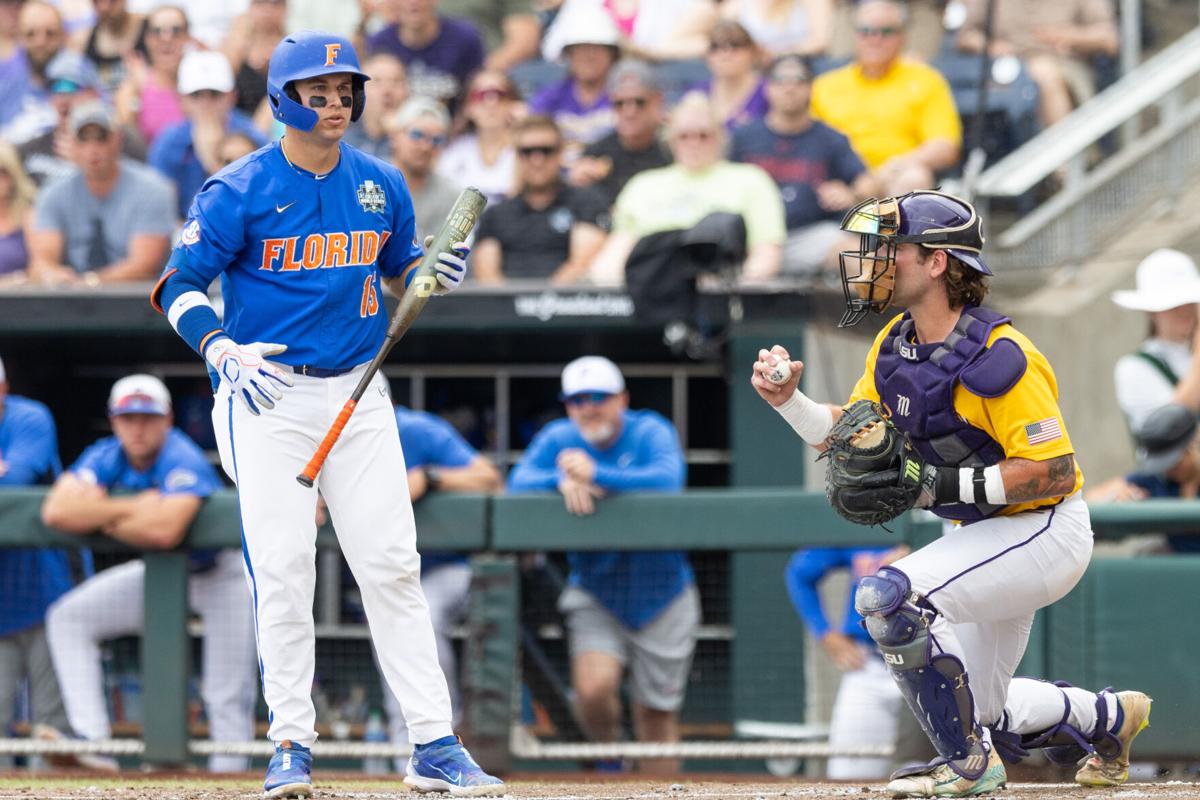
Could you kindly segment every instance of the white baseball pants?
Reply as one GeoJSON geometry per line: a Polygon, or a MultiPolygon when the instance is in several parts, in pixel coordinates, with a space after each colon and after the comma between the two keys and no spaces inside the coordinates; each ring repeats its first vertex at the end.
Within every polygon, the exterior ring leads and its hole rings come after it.
{"type": "Polygon", "coordinates": [[[323,379],[294,374],[295,386],[287,389],[275,408],[254,416],[223,384],[215,396],[213,419],[223,466],[238,487],[246,570],[254,603],[263,692],[272,716],[268,737],[277,744],[287,739],[309,747],[316,740],[315,711],[311,697],[315,654],[313,607],[315,579],[316,505],[318,487],[327,504],[344,554],[358,584],[384,678],[399,701],[413,739],[420,744],[452,733],[450,700],[445,679],[436,659],[437,646],[420,582],[415,526],[398,430],[385,378],[377,373],[329,455],[313,489],[295,481],[365,371],[365,364],[342,376],[323,379]]]}
{"type": "MultiPolygon", "coordinates": [[[[142,633],[144,626],[144,592],[145,564],[139,558],[99,572],[57,600],[47,612],[46,634],[70,725],[77,734],[87,739],[107,739],[112,733],[104,693],[100,648],[103,641],[142,633]]],[[[253,622],[238,550],[221,550],[213,569],[188,577],[188,603],[204,622],[201,689],[213,741],[245,742],[254,740],[254,706],[257,697],[254,676],[253,622]]],[[[215,772],[245,771],[250,765],[247,757],[212,755],[208,767],[215,772]]]]}
{"type": "MultiPolygon", "coordinates": [[[[461,699],[459,690],[458,669],[452,636],[454,628],[463,618],[466,612],[472,571],[470,565],[465,563],[447,563],[424,574],[420,581],[428,604],[437,644],[438,661],[445,676],[450,694],[454,724],[458,723],[461,717],[461,699]]],[[[385,684],[383,694],[384,706],[388,721],[390,740],[395,744],[409,744],[408,730],[400,704],[393,692],[385,684]]],[[[397,759],[397,772],[403,772],[404,759],[397,759]]]]}
{"type": "MultiPolygon", "coordinates": [[[[935,651],[957,656],[965,665],[976,706],[977,721],[985,726],[998,722],[1006,708],[1009,712],[1008,731],[1034,734],[1062,720],[1064,692],[1050,684],[1028,679],[1013,680],[1014,672],[1025,651],[1036,610],[1060,600],[1079,582],[1090,560],[1093,539],[1088,508],[1078,492],[1052,508],[990,519],[962,527],[947,526],[946,535],[892,565],[909,576],[913,590],[925,596],[940,612],[931,625],[935,651]]],[[[1082,731],[1091,731],[1096,725],[1095,694],[1082,689],[1066,690],[1071,706],[1070,723],[1082,731]]],[[[1115,697],[1110,699],[1110,719],[1115,721],[1115,697]]]]}

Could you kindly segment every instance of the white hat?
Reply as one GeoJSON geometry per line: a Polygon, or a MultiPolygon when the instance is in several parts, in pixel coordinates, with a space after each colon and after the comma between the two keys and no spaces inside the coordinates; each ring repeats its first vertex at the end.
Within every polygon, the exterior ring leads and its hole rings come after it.
{"type": "Polygon", "coordinates": [[[214,51],[192,51],[184,55],[178,70],[177,88],[180,95],[186,96],[201,90],[211,90],[224,93],[234,90],[234,75],[229,61],[222,53],[214,51]]]}
{"type": "Polygon", "coordinates": [[[584,44],[602,45],[617,48],[620,43],[620,33],[612,17],[600,7],[579,6],[576,10],[564,12],[569,15],[564,21],[565,28],[560,45],[563,50],[573,45],[584,44]]]}
{"type": "Polygon", "coordinates": [[[171,413],[171,397],[165,385],[156,377],[145,374],[135,374],[120,379],[113,386],[109,397],[108,410],[111,417],[126,414],[148,414],[165,415],[171,413]]]}
{"type": "Polygon", "coordinates": [[[1192,258],[1177,250],[1163,248],[1153,252],[1140,262],[1136,270],[1135,290],[1114,291],[1111,296],[1114,303],[1126,308],[1150,312],[1158,312],[1200,302],[1200,272],[1192,258]]]}
{"type": "Polygon", "coordinates": [[[585,356],[570,362],[562,371],[562,388],[561,399],[588,392],[602,392],[608,394],[617,394],[625,390],[625,383],[619,368],[609,359],[598,356],[585,356]]]}

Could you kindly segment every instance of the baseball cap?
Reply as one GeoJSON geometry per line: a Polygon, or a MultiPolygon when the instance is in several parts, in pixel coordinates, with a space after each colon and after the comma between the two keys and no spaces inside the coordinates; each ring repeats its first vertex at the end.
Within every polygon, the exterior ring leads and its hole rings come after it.
{"type": "Polygon", "coordinates": [[[45,71],[46,81],[51,91],[68,92],[90,89],[98,89],[100,85],[98,74],[90,61],[82,55],[69,49],[62,49],[47,64],[45,71]]]}
{"type": "Polygon", "coordinates": [[[625,390],[625,383],[619,368],[609,359],[599,356],[585,356],[570,362],[562,371],[562,388],[561,399],[588,392],[600,392],[610,394],[616,394],[625,390]]]}
{"type": "Polygon", "coordinates": [[[72,110],[69,120],[71,130],[77,134],[80,130],[88,125],[95,125],[110,131],[115,130],[115,119],[111,111],[101,101],[92,101],[78,105],[72,110]]]}
{"type": "Polygon", "coordinates": [[[438,124],[448,128],[451,121],[448,113],[444,105],[429,97],[420,95],[414,95],[405,101],[386,123],[389,130],[403,130],[424,116],[430,116],[437,120],[438,124]]]}
{"type": "Polygon", "coordinates": [[[1194,303],[1200,303],[1200,272],[1192,258],[1178,250],[1163,248],[1151,253],[1139,263],[1136,270],[1135,289],[1115,291],[1111,295],[1113,302],[1125,308],[1150,312],[1163,311],[1194,303]]]}
{"type": "Polygon", "coordinates": [[[177,87],[179,94],[185,96],[203,90],[210,90],[224,93],[234,90],[234,75],[229,61],[222,53],[214,51],[193,51],[186,54],[181,60],[178,73],[177,87]]]}
{"type": "Polygon", "coordinates": [[[127,414],[148,414],[165,415],[171,412],[171,397],[165,385],[156,377],[146,374],[135,374],[120,379],[113,386],[109,397],[108,410],[111,417],[127,414]]]}
{"type": "Polygon", "coordinates": [[[1197,417],[1191,410],[1180,404],[1171,403],[1163,406],[1150,413],[1135,433],[1137,465],[1134,471],[1143,475],[1159,475],[1168,471],[1175,466],[1191,444],[1197,428],[1197,417]]]}
{"type": "Polygon", "coordinates": [[[607,84],[607,92],[611,95],[622,89],[631,88],[635,90],[639,88],[654,93],[662,93],[662,84],[653,68],[646,62],[635,59],[623,59],[616,64],[610,72],[607,84]]]}

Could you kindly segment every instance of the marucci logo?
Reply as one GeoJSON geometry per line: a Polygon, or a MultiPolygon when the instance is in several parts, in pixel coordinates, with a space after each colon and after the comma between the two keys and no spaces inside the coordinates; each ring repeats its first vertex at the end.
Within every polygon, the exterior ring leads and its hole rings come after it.
{"type": "Polygon", "coordinates": [[[902,416],[909,416],[911,401],[907,396],[901,395],[897,395],[897,412],[902,416]]]}
{"type": "Polygon", "coordinates": [[[530,317],[545,321],[561,316],[627,318],[633,316],[633,304],[632,299],[624,295],[590,294],[586,293],[562,295],[555,292],[544,292],[536,295],[522,295],[514,298],[514,311],[518,317],[530,317]]]}

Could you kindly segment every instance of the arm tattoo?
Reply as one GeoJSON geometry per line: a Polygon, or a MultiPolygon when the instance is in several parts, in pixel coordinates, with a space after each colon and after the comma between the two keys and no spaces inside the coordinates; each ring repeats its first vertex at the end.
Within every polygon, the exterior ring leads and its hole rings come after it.
{"type": "Polygon", "coordinates": [[[1005,492],[1009,503],[1020,503],[1067,494],[1074,488],[1075,478],[1075,466],[1073,455],[1069,454],[1045,461],[1033,461],[1025,459],[1008,459],[1002,462],[1002,474],[1005,484],[1005,492]]]}

